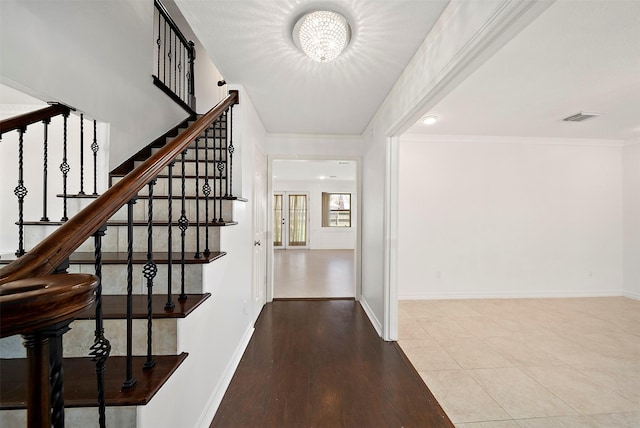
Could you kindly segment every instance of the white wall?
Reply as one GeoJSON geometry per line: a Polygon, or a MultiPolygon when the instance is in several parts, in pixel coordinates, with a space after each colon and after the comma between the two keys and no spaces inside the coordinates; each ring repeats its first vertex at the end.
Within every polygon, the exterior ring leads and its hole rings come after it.
{"type": "MultiPolygon", "coordinates": [[[[16,252],[18,243],[18,228],[15,223],[18,219],[18,198],[13,194],[18,178],[18,131],[13,131],[3,135],[0,147],[0,200],[7,202],[0,205],[0,254],[16,252]]],[[[29,127],[23,136],[24,160],[24,184],[28,192],[24,200],[24,221],[39,221],[43,214],[43,153],[44,125],[40,122],[29,127]]],[[[63,194],[63,181],[59,166],[62,162],[63,130],[63,117],[54,117],[48,127],[48,172],[47,213],[50,220],[59,222],[63,213],[63,200],[55,195],[63,194]]],[[[79,114],[73,113],[69,115],[67,126],[68,162],[71,168],[68,174],[68,193],[78,193],[80,189],[80,119],[79,114]]],[[[0,84],[0,120],[47,107],[46,103],[8,87],[0,84]]],[[[99,121],[97,125],[97,141],[100,147],[97,157],[97,191],[101,194],[107,187],[107,177],[109,154],[109,126],[99,121]]],[[[88,194],[93,193],[93,154],[90,148],[93,138],[92,118],[85,117],[84,126],[84,191],[88,194]]],[[[69,214],[73,213],[78,200],[68,200],[69,214]]],[[[26,226],[25,235],[33,230],[26,226]]]]}
{"type": "Polygon", "coordinates": [[[362,137],[349,135],[322,135],[300,134],[267,134],[266,145],[267,155],[275,159],[308,158],[321,158],[332,157],[336,159],[355,157],[359,158],[362,153],[362,137]]]}
{"type": "Polygon", "coordinates": [[[537,16],[551,2],[512,2],[507,0],[467,1],[452,0],[432,30],[418,49],[363,134],[362,241],[362,304],[375,327],[384,338],[392,340],[397,337],[396,308],[391,287],[384,287],[392,282],[389,265],[393,256],[386,257],[393,251],[396,237],[388,226],[394,222],[392,210],[385,214],[385,190],[389,198],[385,175],[392,172],[391,160],[387,155],[387,138],[400,135],[426,111],[440,100],[459,82],[467,76],[520,29],[537,16]]]}
{"type": "MultiPolygon", "coordinates": [[[[113,168],[187,117],[187,113],[153,85],[151,75],[153,71],[153,0],[132,0],[95,2],[3,0],[1,5],[0,24],[0,50],[2,54],[0,65],[0,78],[3,83],[46,101],[58,101],[71,106],[101,121],[110,123],[112,146],[110,164],[113,168]]],[[[196,61],[198,72],[206,74],[196,75],[196,88],[212,87],[218,79],[206,55],[199,55],[196,61]]],[[[198,90],[198,111],[205,111],[213,105],[214,95],[205,96],[198,90]]]]}
{"type": "Polygon", "coordinates": [[[355,249],[357,218],[357,189],[355,180],[285,180],[273,179],[273,185],[274,193],[285,192],[307,192],[309,196],[309,230],[308,239],[310,249],[355,249]],[[352,207],[352,227],[322,227],[322,192],[337,193],[351,193],[352,207]]]}
{"type": "Polygon", "coordinates": [[[400,176],[399,182],[398,283],[399,298],[519,297],[622,295],[622,147],[594,141],[581,145],[569,140],[527,140],[505,137],[418,138],[401,138],[399,153],[400,176]]]}
{"type": "Polygon", "coordinates": [[[204,268],[204,291],[213,294],[208,300],[188,317],[181,321],[178,327],[178,350],[190,353],[187,359],[148,405],[139,407],[138,426],[145,428],[182,427],[207,428],[211,422],[252,333],[254,324],[261,307],[254,307],[252,266],[254,226],[253,217],[253,192],[254,150],[259,149],[264,150],[264,128],[249,98],[240,86],[240,104],[234,107],[234,139],[238,149],[235,157],[238,177],[242,176],[242,185],[238,184],[236,195],[247,198],[248,202],[234,202],[234,218],[239,224],[221,229],[221,249],[228,254],[204,268]]]}
{"type": "Polygon", "coordinates": [[[640,300],[640,141],[631,142],[623,148],[623,157],[624,231],[624,295],[640,300]]]}

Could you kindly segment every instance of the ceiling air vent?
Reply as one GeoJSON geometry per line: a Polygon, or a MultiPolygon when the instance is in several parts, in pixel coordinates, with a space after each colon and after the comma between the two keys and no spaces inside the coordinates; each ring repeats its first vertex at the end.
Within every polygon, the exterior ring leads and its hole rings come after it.
{"type": "Polygon", "coordinates": [[[581,112],[579,113],[578,113],[563,119],[563,121],[579,122],[584,121],[600,115],[595,113],[589,113],[581,112]]]}

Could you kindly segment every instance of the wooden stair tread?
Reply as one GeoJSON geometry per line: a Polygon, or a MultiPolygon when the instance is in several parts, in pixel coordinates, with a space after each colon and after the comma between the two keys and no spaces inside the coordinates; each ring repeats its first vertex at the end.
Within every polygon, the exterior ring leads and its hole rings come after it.
{"type": "MultiPolygon", "coordinates": [[[[195,258],[193,251],[185,252],[185,264],[207,264],[227,254],[224,252],[211,252],[207,257],[203,254],[201,258],[195,258]]],[[[102,264],[126,264],[127,260],[127,252],[102,252],[102,264]]],[[[93,252],[74,252],[71,256],[69,260],[71,264],[93,264],[95,260],[93,252]]],[[[147,256],[146,252],[132,252],[134,264],[143,264],[147,262],[147,256]]],[[[162,253],[153,253],[153,259],[156,264],[164,264],[168,263],[167,252],[162,253]]],[[[177,252],[172,252],[172,261],[175,263],[181,261],[181,253],[177,252]]]]}
{"type": "MultiPolygon", "coordinates": [[[[193,250],[185,253],[185,264],[206,264],[226,255],[226,252],[212,252],[206,257],[203,252],[202,258],[195,258],[193,250]]],[[[102,252],[102,261],[103,265],[108,264],[127,264],[127,252],[102,252]]],[[[95,261],[94,252],[74,252],[69,259],[70,264],[89,264],[93,265],[95,261]]],[[[143,264],[147,262],[147,252],[133,252],[133,264],[143,264]]],[[[153,253],[153,259],[156,264],[168,264],[167,252],[153,253]]],[[[3,255],[0,259],[0,265],[4,264],[8,264],[16,259],[15,255],[3,255]]],[[[172,260],[174,264],[181,262],[181,253],[177,252],[172,252],[172,260]]]]}
{"type": "MultiPolygon", "coordinates": [[[[59,221],[24,221],[22,225],[29,226],[61,226],[65,222],[59,221]]],[[[213,221],[208,222],[208,226],[213,227],[222,227],[226,226],[237,225],[238,223],[234,221],[225,221],[221,222],[213,221]]],[[[121,221],[111,221],[107,222],[107,226],[126,226],[127,222],[123,220],[121,221]]],[[[133,226],[147,226],[149,222],[141,220],[133,221],[133,226]]],[[[153,226],[167,226],[169,222],[163,221],[152,221],[153,226]]],[[[201,220],[200,225],[202,227],[207,226],[207,223],[201,220]]],[[[177,220],[172,222],[173,226],[178,226],[177,220]]],[[[195,225],[195,221],[190,222],[190,227],[195,225]]],[[[18,222],[14,223],[18,225],[18,222]]]]}
{"type": "MultiPolygon", "coordinates": [[[[153,295],[152,308],[154,319],[173,318],[185,318],[211,296],[210,292],[203,294],[187,294],[187,298],[181,302],[178,298],[178,295],[173,295],[173,301],[176,307],[172,310],[165,310],[165,304],[167,300],[166,295],[162,294],[157,294],[153,295]]],[[[126,295],[102,295],[103,319],[126,319],[126,295]]],[[[132,295],[132,319],[147,319],[147,295],[132,295]]],[[[79,320],[95,319],[95,303],[75,317],[79,320]]]]}
{"type": "MultiPolygon", "coordinates": [[[[231,196],[221,196],[223,197],[215,196],[210,196],[209,199],[210,201],[217,200],[226,200],[246,202],[249,200],[241,197],[231,196]]],[[[154,195],[153,199],[161,200],[165,200],[169,199],[167,195],[154,195]]],[[[182,198],[181,194],[175,194],[171,196],[173,200],[179,200],[182,198]]],[[[195,200],[197,196],[193,195],[185,195],[185,199],[190,200],[195,200]]],[[[149,199],[147,195],[139,195],[137,199],[141,199],[145,200],[149,199]]],[[[89,195],[79,195],[75,198],[89,198],[89,195]]],[[[205,195],[201,195],[197,198],[203,201],[205,200],[205,195]]],[[[56,196],[62,198],[63,196],[61,193],[56,196]]],[[[174,178],[179,178],[178,176],[174,178]]]]}
{"type": "MultiPolygon", "coordinates": [[[[147,404],[189,354],[182,353],[178,355],[171,355],[153,356],[156,364],[152,370],[142,370],[147,357],[139,356],[133,356],[133,376],[138,381],[132,389],[125,391],[120,390],[125,377],[126,357],[112,356],[106,361],[105,380],[105,400],[107,406],[119,406],[142,405],[147,404]]],[[[64,377],[64,393],[65,407],[97,407],[97,383],[95,371],[95,364],[88,358],[67,358],[63,359],[64,377]]],[[[0,359],[0,410],[19,409],[26,409],[27,381],[27,359],[0,359]]]]}
{"type": "MultiPolygon", "coordinates": [[[[76,194],[72,194],[68,193],[67,196],[68,199],[96,199],[100,196],[102,196],[100,194],[86,193],[82,194],[78,193],[76,194]]],[[[64,195],[60,194],[59,196],[60,198],[64,195]]]]}
{"type": "MultiPolygon", "coordinates": [[[[195,174],[185,174],[184,177],[186,179],[192,179],[199,178],[201,182],[202,180],[204,183],[205,179],[203,175],[196,176],[195,174]]],[[[214,179],[218,180],[222,178],[223,179],[227,179],[226,175],[220,176],[216,174],[215,176],[208,176],[209,180],[213,180],[214,179]]],[[[159,178],[167,179],[169,178],[168,174],[161,174],[156,177],[159,178]]],[[[180,175],[173,175],[173,179],[177,180],[183,178],[182,174],[178,174],[180,175]]]]}
{"type": "MultiPolygon", "coordinates": [[[[210,195],[209,199],[210,201],[215,200],[221,200],[219,199],[225,200],[247,202],[249,199],[234,196],[212,197],[210,195]]],[[[167,195],[154,195],[154,199],[165,200],[169,199],[167,195]]],[[[195,200],[197,196],[193,195],[185,195],[185,199],[190,200],[195,200]]],[[[183,197],[179,194],[174,194],[172,197],[173,200],[179,200],[183,197]]],[[[147,195],[140,195],[137,199],[149,199],[147,195]]],[[[201,194],[198,199],[204,202],[205,197],[201,194]]]]}

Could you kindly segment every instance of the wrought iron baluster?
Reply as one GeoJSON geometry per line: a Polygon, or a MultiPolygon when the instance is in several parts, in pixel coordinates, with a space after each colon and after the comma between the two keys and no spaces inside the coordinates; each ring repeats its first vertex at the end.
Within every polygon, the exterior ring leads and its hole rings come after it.
{"type": "Polygon", "coordinates": [[[79,195],[85,195],[84,188],[84,116],[81,112],[80,117],[80,188],[79,195]]]}
{"type": "Polygon", "coordinates": [[[164,81],[168,88],[169,87],[171,86],[172,68],[172,60],[173,52],[172,54],[173,46],[172,40],[171,36],[173,32],[171,28],[169,28],[169,49],[167,54],[168,62],[169,76],[168,81],[164,81]]]}
{"type": "Polygon", "coordinates": [[[196,58],[196,55],[194,43],[191,41],[189,41],[189,85],[189,101],[188,103],[191,108],[195,110],[195,79],[194,62],[196,58]]]}
{"type": "Polygon", "coordinates": [[[181,181],[182,185],[181,196],[181,215],[178,221],[178,225],[181,232],[181,292],[179,298],[180,301],[186,300],[187,297],[185,291],[185,243],[186,231],[189,226],[189,222],[186,216],[186,198],[185,175],[185,167],[186,149],[181,155],[182,174],[181,181]]]}
{"type": "Polygon", "coordinates": [[[221,118],[220,126],[219,147],[216,147],[216,153],[218,157],[216,165],[218,172],[218,183],[219,191],[217,196],[218,202],[218,211],[219,216],[217,221],[221,223],[224,222],[223,215],[223,205],[224,191],[226,191],[226,183],[223,189],[223,174],[226,162],[226,146],[228,114],[229,110],[226,110],[221,118]]]}
{"type": "Polygon", "coordinates": [[[136,198],[132,198],[127,204],[127,292],[127,307],[126,324],[127,328],[126,349],[126,377],[122,387],[123,390],[132,388],[136,385],[136,380],[133,376],[132,369],[132,347],[133,335],[132,304],[133,282],[133,207],[136,202],[136,198]]]}
{"type": "Polygon", "coordinates": [[[106,427],[105,410],[105,401],[104,374],[106,361],[109,356],[111,349],[110,342],[104,337],[104,331],[102,305],[102,238],[105,234],[106,226],[103,226],[94,233],[94,240],[95,274],[99,280],[96,290],[95,307],[95,333],[94,344],[91,346],[89,354],[96,365],[95,369],[97,380],[99,427],[102,428],[106,427]]]}
{"type": "Polygon", "coordinates": [[[178,73],[180,77],[177,81],[177,89],[176,93],[180,99],[184,99],[182,95],[181,89],[182,87],[182,74],[183,52],[183,46],[181,42],[178,48],[178,58],[179,58],[177,66],[178,73]]]}
{"type": "Polygon", "coordinates": [[[184,62],[182,77],[183,82],[182,87],[182,96],[183,100],[188,101],[187,94],[188,82],[187,84],[188,66],[188,53],[187,48],[185,45],[183,48],[183,64],[184,62]]]}
{"type": "Polygon", "coordinates": [[[222,223],[224,222],[223,215],[223,198],[222,194],[223,188],[222,190],[223,185],[222,180],[223,182],[223,173],[225,166],[224,162],[220,159],[217,164],[217,168],[219,172],[219,185],[220,191],[218,199],[219,201],[219,215],[218,222],[222,223]]]}
{"type": "Polygon", "coordinates": [[[18,129],[19,135],[18,160],[18,183],[13,193],[18,197],[18,248],[15,254],[19,257],[25,254],[24,241],[24,199],[28,192],[24,184],[24,168],[23,164],[24,158],[24,153],[23,149],[24,145],[24,134],[26,130],[25,128],[18,129]]]}
{"type": "Polygon", "coordinates": [[[67,213],[67,179],[70,168],[67,162],[67,126],[69,113],[65,113],[63,116],[63,159],[60,165],[60,170],[63,175],[63,215],[61,221],[65,222],[68,220],[67,213]]]}
{"type": "Polygon", "coordinates": [[[49,348],[49,374],[50,394],[51,416],[51,426],[55,428],[64,428],[64,389],[63,382],[64,378],[63,361],[63,344],[62,337],[64,333],[70,330],[69,324],[74,320],[70,319],[48,326],[38,332],[47,339],[49,348]]]}
{"type": "Polygon", "coordinates": [[[213,147],[212,146],[213,160],[213,172],[213,199],[213,212],[212,221],[215,222],[217,221],[217,202],[216,197],[217,193],[217,179],[216,170],[218,155],[217,147],[218,137],[221,127],[220,122],[221,124],[220,118],[218,118],[215,123],[213,137],[212,141],[213,147]]]}
{"type": "MultiPolygon", "coordinates": [[[[195,143],[195,178],[196,218],[196,251],[194,255],[194,258],[198,259],[203,257],[200,251],[200,199],[199,176],[199,148],[200,138],[196,138],[195,143]]],[[[205,142],[206,145],[206,139],[205,142]]]]}
{"type": "Polygon", "coordinates": [[[230,107],[230,117],[228,121],[226,130],[229,134],[229,145],[228,149],[229,157],[227,177],[228,191],[228,196],[232,197],[233,177],[233,154],[235,150],[233,144],[233,104],[230,107]]]}
{"type": "Polygon", "coordinates": [[[47,214],[48,178],[48,126],[50,123],[50,119],[43,120],[44,130],[44,143],[43,166],[43,214],[40,221],[50,221],[47,214]]]}
{"type": "Polygon", "coordinates": [[[166,82],[166,72],[167,68],[166,64],[167,50],[167,23],[165,19],[164,23],[163,50],[163,82],[166,82]]]}
{"type": "Polygon", "coordinates": [[[210,222],[209,211],[209,197],[211,193],[211,188],[209,184],[209,155],[208,157],[209,149],[209,127],[205,131],[205,181],[202,188],[202,191],[205,197],[205,246],[204,255],[208,257],[210,255],[209,242],[209,226],[210,222]]]}
{"type": "Polygon", "coordinates": [[[176,60],[174,60],[174,79],[173,92],[176,93],[177,85],[177,62],[178,57],[177,52],[178,38],[174,31],[173,41],[174,39],[174,54],[176,58],[176,60]]]}
{"type": "Polygon", "coordinates": [[[97,122],[95,119],[93,122],[93,141],[91,145],[91,149],[93,153],[93,195],[97,195],[97,154],[99,150],[99,146],[97,142],[97,122]]]}
{"type": "Polygon", "coordinates": [[[147,284],[147,357],[143,369],[148,370],[155,366],[155,362],[152,356],[152,327],[153,307],[152,292],[154,279],[157,273],[157,266],[153,260],[153,243],[152,239],[153,217],[153,190],[157,180],[153,179],[148,185],[148,211],[147,234],[147,260],[143,270],[143,275],[146,280],[147,284]]]}
{"type": "Polygon", "coordinates": [[[162,16],[158,11],[158,37],[156,41],[157,47],[157,76],[159,79],[160,75],[160,63],[161,53],[160,55],[161,47],[161,24],[162,16]]]}
{"type": "Polygon", "coordinates": [[[168,166],[168,234],[167,257],[168,261],[167,266],[167,301],[165,305],[165,310],[170,310],[174,309],[175,305],[172,299],[172,267],[173,263],[172,240],[172,226],[173,228],[172,219],[173,181],[173,168],[176,161],[172,161],[168,166]]]}

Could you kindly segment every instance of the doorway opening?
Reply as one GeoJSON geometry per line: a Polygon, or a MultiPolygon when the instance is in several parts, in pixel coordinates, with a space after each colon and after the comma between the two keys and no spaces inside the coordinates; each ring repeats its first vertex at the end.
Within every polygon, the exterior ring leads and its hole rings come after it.
{"type": "Polygon", "coordinates": [[[273,298],[357,298],[356,285],[359,274],[357,269],[358,215],[358,197],[357,160],[297,159],[279,159],[271,161],[271,207],[272,245],[271,258],[272,262],[273,298]]]}

